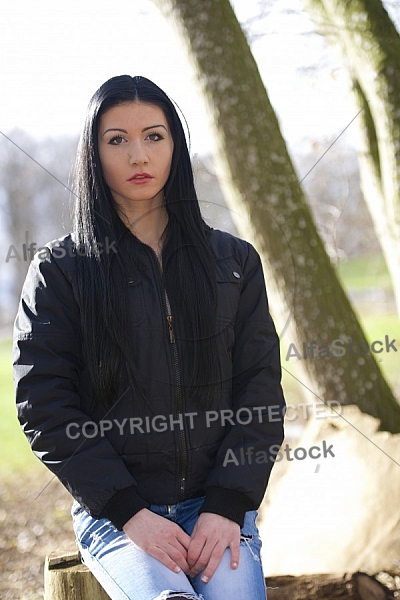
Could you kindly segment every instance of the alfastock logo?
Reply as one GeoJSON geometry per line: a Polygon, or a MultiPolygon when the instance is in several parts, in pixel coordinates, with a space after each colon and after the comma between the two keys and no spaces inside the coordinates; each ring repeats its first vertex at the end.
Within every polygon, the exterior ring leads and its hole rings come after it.
{"type": "Polygon", "coordinates": [[[37,253],[39,259],[48,259],[52,256],[55,258],[64,258],[67,254],[71,257],[75,255],[84,256],[90,256],[96,254],[109,254],[112,252],[116,254],[117,250],[115,246],[116,240],[110,242],[107,236],[103,245],[101,242],[95,242],[92,244],[83,244],[75,245],[70,239],[68,243],[60,242],[51,248],[46,246],[38,247],[35,242],[29,243],[23,243],[19,249],[13,244],[9,245],[5,262],[7,263],[11,260],[15,260],[18,262],[27,262],[32,260],[37,253]]]}
{"type": "Polygon", "coordinates": [[[357,343],[350,338],[346,340],[342,339],[334,339],[330,345],[319,345],[314,341],[309,343],[303,342],[302,346],[300,350],[294,343],[290,343],[286,356],[286,362],[293,358],[300,360],[311,360],[335,357],[342,357],[348,352],[350,356],[361,356],[372,352],[376,354],[393,351],[397,353],[396,340],[385,334],[384,341],[376,340],[369,344],[365,341],[357,343]]]}

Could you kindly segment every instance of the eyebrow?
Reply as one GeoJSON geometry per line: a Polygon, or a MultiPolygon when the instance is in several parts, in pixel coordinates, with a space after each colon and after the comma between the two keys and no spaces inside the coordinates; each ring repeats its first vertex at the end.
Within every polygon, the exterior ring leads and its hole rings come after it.
{"type": "MultiPolygon", "coordinates": [[[[142,132],[144,132],[150,129],[152,129],[158,127],[162,127],[167,131],[166,127],[165,126],[161,124],[156,124],[158,125],[154,125],[146,127],[142,129],[142,132]]],[[[126,130],[118,128],[109,128],[111,129],[107,129],[103,134],[103,136],[108,132],[113,131],[117,131],[122,132],[127,134],[128,133],[126,130]]]]}

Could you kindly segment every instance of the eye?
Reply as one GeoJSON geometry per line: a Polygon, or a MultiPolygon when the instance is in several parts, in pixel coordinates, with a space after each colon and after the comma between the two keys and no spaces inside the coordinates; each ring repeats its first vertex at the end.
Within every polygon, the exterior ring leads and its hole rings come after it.
{"type": "Polygon", "coordinates": [[[119,135],[115,135],[109,140],[108,144],[113,145],[120,145],[124,140],[123,136],[119,135]]]}
{"type": "Polygon", "coordinates": [[[147,137],[150,141],[154,141],[156,142],[164,139],[164,138],[161,134],[157,132],[152,132],[154,133],[150,133],[147,137]]]}

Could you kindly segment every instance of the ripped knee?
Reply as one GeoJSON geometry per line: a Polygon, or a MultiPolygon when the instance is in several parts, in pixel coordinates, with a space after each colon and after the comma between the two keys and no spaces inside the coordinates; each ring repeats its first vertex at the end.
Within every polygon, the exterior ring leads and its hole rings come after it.
{"type": "Polygon", "coordinates": [[[190,600],[203,600],[203,596],[199,595],[199,596],[184,592],[166,591],[161,593],[162,594],[158,596],[154,600],[190,600]]]}
{"type": "Polygon", "coordinates": [[[251,543],[253,540],[253,536],[251,535],[247,535],[241,534],[240,539],[240,543],[246,546],[247,546],[248,550],[255,561],[261,563],[260,556],[256,553],[252,547],[251,543]]]}
{"type": "Polygon", "coordinates": [[[172,595],[170,595],[166,598],[170,599],[181,600],[198,600],[197,597],[194,596],[190,594],[186,594],[186,592],[183,596],[182,594],[176,595],[175,593],[172,595]]]}

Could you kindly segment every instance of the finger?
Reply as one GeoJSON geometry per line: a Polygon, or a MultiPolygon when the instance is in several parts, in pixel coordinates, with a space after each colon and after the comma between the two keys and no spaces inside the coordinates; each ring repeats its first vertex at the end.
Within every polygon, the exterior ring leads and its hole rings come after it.
{"type": "Polygon", "coordinates": [[[186,550],[181,547],[179,548],[173,545],[169,544],[166,548],[160,548],[186,573],[190,572],[190,567],[187,561],[186,554],[186,550]]]}
{"type": "Polygon", "coordinates": [[[176,538],[186,551],[187,551],[189,547],[192,540],[192,539],[182,528],[178,526],[177,535],[176,533],[176,538]]]}
{"type": "Polygon", "coordinates": [[[239,565],[240,555],[240,539],[231,543],[230,547],[231,553],[231,568],[236,570],[239,565]]]}
{"type": "Polygon", "coordinates": [[[188,550],[187,554],[187,558],[189,565],[193,566],[197,563],[206,543],[206,537],[200,534],[194,538],[192,538],[188,550]]]}
{"type": "Polygon", "coordinates": [[[172,537],[165,540],[167,543],[179,550],[179,551],[185,558],[186,560],[187,556],[187,550],[186,546],[181,543],[181,541],[176,538],[172,537]]]}
{"type": "Polygon", "coordinates": [[[194,574],[192,575],[195,576],[205,569],[208,565],[213,552],[218,542],[212,543],[208,542],[204,547],[200,555],[195,563],[191,568],[190,574],[194,574]]]}
{"type": "Polygon", "coordinates": [[[226,548],[222,544],[218,543],[214,548],[207,565],[201,578],[201,582],[207,583],[211,578],[219,565],[223,555],[226,548]]]}
{"type": "Polygon", "coordinates": [[[168,553],[163,550],[164,549],[157,547],[153,547],[149,553],[149,554],[158,560],[173,572],[178,573],[183,570],[181,566],[174,560],[170,557],[168,553]]]}

